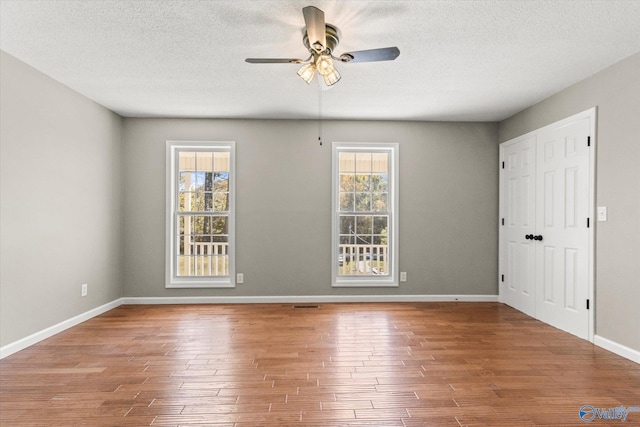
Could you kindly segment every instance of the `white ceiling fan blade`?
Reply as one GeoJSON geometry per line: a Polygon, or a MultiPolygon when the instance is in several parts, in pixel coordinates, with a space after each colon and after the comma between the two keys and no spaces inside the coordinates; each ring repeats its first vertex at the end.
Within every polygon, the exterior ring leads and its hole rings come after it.
{"type": "Polygon", "coordinates": [[[306,27],[309,42],[309,46],[318,52],[324,51],[326,47],[326,33],[324,13],[323,11],[313,6],[308,6],[302,9],[306,27]]]}
{"type": "Polygon", "coordinates": [[[299,64],[305,61],[301,59],[291,58],[246,58],[245,61],[249,63],[257,64],[280,63],[286,63],[299,64]]]}
{"type": "Polygon", "coordinates": [[[385,48],[382,48],[349,52],[341,54],[339,59],[343,62],[351,63],[384,61],[395,60],[399,56],[400,52],[397,47],[389,47],[385,48]]]}

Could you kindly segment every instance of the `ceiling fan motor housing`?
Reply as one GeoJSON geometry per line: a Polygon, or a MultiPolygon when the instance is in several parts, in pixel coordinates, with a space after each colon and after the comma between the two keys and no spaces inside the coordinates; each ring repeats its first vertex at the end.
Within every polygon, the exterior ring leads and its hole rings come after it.
{"type": "Polygon", "coordinates": [[[318,52],[314,47],[310,45],[306,28],[306,26],[303,30],[303,43],[306,48],[313,54],[318,53],[330,55],[335,49],[338,46],[340,37],[340,30],[335,26],[331,24],[325,23],[326,45],[323,51],[318,52]]]}

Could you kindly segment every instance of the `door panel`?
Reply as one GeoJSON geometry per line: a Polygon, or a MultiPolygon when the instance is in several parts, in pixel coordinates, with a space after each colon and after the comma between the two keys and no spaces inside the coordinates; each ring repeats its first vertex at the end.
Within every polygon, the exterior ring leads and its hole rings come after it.
{"type": "Polygon", "coordinates": [[[536,317],[552,325],[584,338],[588,338],[588,312],[585,305],[588,295],[588,231],[586,222],[589,215],[589,149],[586,143],[589,132],[589,119],[583,119],[540,133],[539,144],[544,144],[543,155],[538,156],[536,165],[538,176],[536,200],[543,203],[536,203],[537,216],[536,233],[543,236],[543,240],[537,242],[538,259],[542,256],[544,268],[537,275],[536,286],[544,290],[543,295],[538,298],[536,305],[536,317]]]}
{"type": "Polygon", "coordinates": [[[502,296],[504,302],[529,315],[534,316],[535,296],[535,278],[534,274],[535,254],[531,240],[525,239],[525,236],[534,232],[535,222],[535,210],[533,209],[535,201],[535,178],[534,174],[535,160],[535,138],[529,138],[510,145],[505,148],[504,193],[506,209],[504,213],[505,225],[503,229],[503,244],[505,248],[505,258],[503,262],[505,266],[505,291],[502,296]]]}

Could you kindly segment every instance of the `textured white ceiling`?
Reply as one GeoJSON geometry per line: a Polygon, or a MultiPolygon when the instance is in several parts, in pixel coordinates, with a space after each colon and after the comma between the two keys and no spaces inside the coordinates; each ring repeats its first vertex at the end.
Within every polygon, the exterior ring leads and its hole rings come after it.
{"type": "Polygon", "coordinates": [[[323,118],[358,119],[488,121],[501,120],[640,50],[640,1],[292,1],[190,1],[166,0],[22,1],[0,0],[0,48],[95,101],[124,116],[251,118],[318,118],[320,104],[323,118]],[[326,21],[339,27],[343,35],[336,53],[397,45],[402,53],[396,61],[337,65],[343,79],[330,90],[320,91],[317,84],[306,85],[295,73],[300,66],[288,64],[247,64],[245,57],[308,57],[301,41],[304,23],[301,8],[312,4],[325,12],[326,21]]]}

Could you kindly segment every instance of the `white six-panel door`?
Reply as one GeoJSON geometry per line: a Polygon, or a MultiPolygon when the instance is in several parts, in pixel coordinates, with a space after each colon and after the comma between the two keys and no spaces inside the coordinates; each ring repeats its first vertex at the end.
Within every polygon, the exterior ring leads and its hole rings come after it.
{"type": "Polygon", "coordinates": [[[535,241],[524,238],[535,233],[535,189],[536,137],[532,136],[520,140],[504,147],[503,192],[504,213],[503,218],[503,255],[505,260],[503,271],[503,291],[501,295],[505,303],[531,316],[535,316],[535,241]]]}
{"type": "Polygon", "coordinates": [[[586,305],[588,297],[588,278],[589,260],[588,256],[589,230],[589,150],[588,141],[590,124],[587,118],[542,131],[538,137],[536,192],[536,231],[543,239],[536,242],[536,286],[539,290],[536,307],[537,318],[583,338],[588,338],[588,311],[586,305]]]}
{"type": "Polygon", "coordinates": [[[591,217],[593,194],[592,166],[594,138],[590,137],[594,127],[595,111],[590,110],[502,144],[501,159],[505,164],[501,172],[501,208],[502,218],[500,244],[501,267],[500,292],[501,301],[531,316],[585,339],[590,338],[590,324],[592,317],[587,306],[592,291],[591,254],[591,217]]]}

